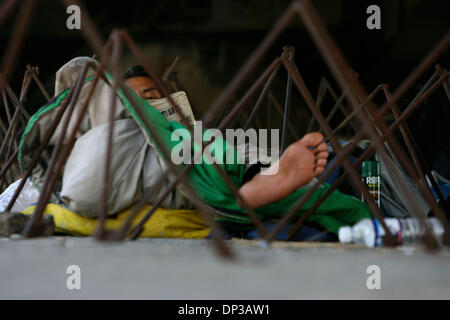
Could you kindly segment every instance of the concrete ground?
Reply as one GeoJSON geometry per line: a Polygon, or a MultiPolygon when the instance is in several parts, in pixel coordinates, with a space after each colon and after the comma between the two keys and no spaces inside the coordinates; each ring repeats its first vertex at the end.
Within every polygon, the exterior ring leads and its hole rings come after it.
{"type": "Polygon", "coordinates": [[[263,248],[253,241],[233,240],[227,242],[236,255],[235,261],[224,261],[218,257],[209,240],[144,239],[111,244],[100,243],[90,238],[53,237],[44,239],[28,240],[17,238],[0,238],[0,299],[206,299],[427,299],[450,299],[450,249],[444,249],[431,255],[422,249],[397,248],[393,249],[368,249],[336,244],[299,243],[295,244],[276,243],[270,248],[263,248]],[[381,289],[368,290],[366,282],[371,275],[366,272],[369,265],[377,265],[380,269],[381,289]],[[74,275],[66,273],[69,265],[79,265],[81,290],[69,290],[66,285],[67,279],[74,275]]]}

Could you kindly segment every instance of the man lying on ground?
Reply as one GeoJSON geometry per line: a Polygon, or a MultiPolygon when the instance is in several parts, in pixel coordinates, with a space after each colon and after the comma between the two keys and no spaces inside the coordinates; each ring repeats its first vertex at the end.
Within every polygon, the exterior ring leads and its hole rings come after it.
{"type": "MultiPolygon", "coordinates": [[[[168,120],[150,104],[162,96],[151,79],[137,67],[125,72],[125,84],[130,88],[126,95],[120,89],[116,96],[116,110],[113,135],[113,152],[111,160],[112,183],[108,200],[108,214],[113,215],[129,207],[154,187],[159,175],[168,167],[151,134],[145,127],[133,104],[127,98],[131,94],[143,110],[147,121],[170,151],[176,144],[171,140],[172,132],[185,126],[177,122],[168,120]]],[[[277,163],[267,169],[272,175],[257,173],[249,178],[244,175],[246,165],[238,163],[220,164],[229,177],[237,187],[242,197],[263,221],[273,221],[283,216],[308,189],[308,185],[315,177],[323,172],[327,162],[327,145],[322,142],[323,136],[319,133],[310,133],[288,147],[277,163]]],[[[61,203],[74,212],[89,218],[98,217],[98,204],[102,187],[105,158],[105,144],[108,134],[108,114],[112,96],[110,85],[101,79],[89,104],[88,111],[78,131],[77,139],[64,168],[61,180],[51,201],[61,203]]],[[[214,166],[202,162],[194,165],[187,176],[199,198],[217,211],[219,221],[232,224],[233,228],[251,230],[253,226],[242,205],[236,199],[214,166]]],[[[20,163],[26,168],[56,113],[67,98],[70,87],[74,85],[83,65],[87,62],[98,64],[95,60],[81,56],[69,62],[58,71],[54,98],[34,115],[28,124],[21,142],[20,163]]],[[[339,227],[353,224],[372,215],[366,205],[358,199],[341,193],[336,190],[323,202],[307,220],[337,235],[339,227]]],[[[63,131],[60,124],[50,142],[50,147],[60,134],[66,134],[74,124],[93,84],[94,71],[90,70],[83,85],[67,130],[63,131]]],[[[159,206],[170,209],[184,209],[193,208],[182,185],[178,185],[159,206]]],[[[322,184],[297,212],[297,218],[305,213],[329,188],[329,184],[322,184]]],[[[152,204],[168,188],[173,177],[169,176],[160,188],[152,193],[147,203],[152,204]]],[[[35,185],[42,186],[45,168],[37,166],[31,179],[35,185]]],[[[223,148],[238,152],[225,143],[223,148]]]]}
{"type": "MultiPolygon", "coordinates": [[[[307,189],[307,185],[317,176],[323,172],[327,164],[327,144],[323,142],[323,135],[317,132],[306,134],[301,140],[290,145],[283,154],[277,163],[273,164],[264,174],[258,173],[253,176],[244,178],[239,188],[239,193],[249,206],[253,208],[263,208],[259,211],[264,217],[276,219],[281,214],[277,210],[286,211],[307,189]],[[271,170],[275,174],[268,174],[271,170]]],[[[340,193],[336,190],[316,211],[313,217],[308,220],[318,223],[333,232],[337,230],[334,223],[341,219],[350,224],[370,215],[369,211],[365,205],[357,199],[340,193]],[[333,215],[335,217],[325,217],[320,214],[333,215]]],[[[155,84],[142,67],[136,66],[129,68],[124,75],[125,83],[140,97],[149,101],[160,98],[161,94],[157,89],[155,84]]],[[[307,210],[327,189],[328,185],[322,185],[304,205],[301,211],[307,210]]],[[[225,206],[217,206],[211,203],[213,207],[223,210],[225,206]]],[[[243,209],[243,204],[238,201],[238,205],[243,209]]]]}

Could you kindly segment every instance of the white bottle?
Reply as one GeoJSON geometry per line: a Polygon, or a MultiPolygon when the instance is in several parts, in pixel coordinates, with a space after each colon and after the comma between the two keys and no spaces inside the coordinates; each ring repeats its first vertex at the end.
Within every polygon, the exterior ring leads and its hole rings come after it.
{"type": "MultiPolygon", "coordinates": [[[[340,227],[338,236],[341,243],[353,243],[363,245],[372,248],[375,246],[383,246],[382,238],[385,234],[384,230],[377,219],[363,219],[352,227],[340,227]]],[[[389,218],[385,218],[384,221],[391,232],[398,240],[402,245],[416,245],[420,244],[420,238],[424,233],[424,227],[419,223],[417,219],[411,218],[405,219],[389,218]]],[[[444,232],[444,228],[439,220],[435,218],[425,219],[431,230],[437,238],[439,242],[442,242],[444,232]]]]}

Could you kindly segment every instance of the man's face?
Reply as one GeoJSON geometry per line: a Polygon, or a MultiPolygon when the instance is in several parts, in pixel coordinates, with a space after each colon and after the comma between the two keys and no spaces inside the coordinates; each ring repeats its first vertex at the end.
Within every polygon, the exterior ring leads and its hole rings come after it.
{"type": "Polygon", "coordinates": [[[132,89],[142,98],[149,100],[159,99],[163,97],[162,96],[156,87],[155,83],[148,77],[142,76],[138,76],[140,77],[135,77],[127,79],[124,83],[132,89]]]}

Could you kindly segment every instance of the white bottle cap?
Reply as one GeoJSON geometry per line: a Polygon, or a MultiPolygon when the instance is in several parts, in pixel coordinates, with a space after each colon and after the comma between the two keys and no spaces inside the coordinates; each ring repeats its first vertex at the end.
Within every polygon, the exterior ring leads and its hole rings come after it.
{"type": "Polygon", "coordinates": [[[351,243],[352,241],[352,228],[347,226],[345,227],[341,227],[338,232],[339,241],[342,243],[351,243]]]}

